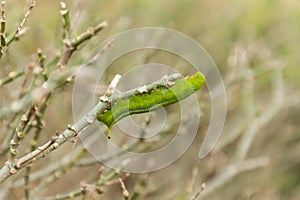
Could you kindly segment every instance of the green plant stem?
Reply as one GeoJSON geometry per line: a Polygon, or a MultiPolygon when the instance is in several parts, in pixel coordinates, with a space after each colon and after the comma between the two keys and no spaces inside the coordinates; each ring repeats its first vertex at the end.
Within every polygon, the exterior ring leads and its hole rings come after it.
{"type": "Polygon", "coordinates": [[[7,84],[22,76],[23,74],[24,76],[24,70],[20,70],[20,71],[13,72],[15,71],[10,72],[8,76],[1,79],[0,80],[0,86],[6,85],[7,84]]]}
{"type": "Polygon", "coordinates": [[[75,38],[70,41],[71,40],[67,40],[66,39],[65,44],[67,47],[67,48],[62,55],[62,56],[58,64],[58,66],[63,67],[68,64],[68,62],[70,59],[72,55],[77,49],[78,46],[88,40],[94,36],[109,24],[105,21],[103,21],[96,26],[92,28],[90,28],[85,32],[81,34],[75,38]]]}
{"type": "Polygon", "coordinates": [[[60,13],[62,17],[63,21],[63,39],[67,39],[71,38],[71,26],[69,14],[69,10],[67,9],[66,4],[65,2],[60,2],[61,8],[60,13]]]}
{"type": "Polygon", "coordinates": [[[46,81],[48,80],[48,77],[45,71],[45,62],[46,56],[43,54],[41,49],[39,47],[37,50],[37,53],[39,65],[41,69],[40,75],[41,74],[43,77],[45,82],[46,81]]]}

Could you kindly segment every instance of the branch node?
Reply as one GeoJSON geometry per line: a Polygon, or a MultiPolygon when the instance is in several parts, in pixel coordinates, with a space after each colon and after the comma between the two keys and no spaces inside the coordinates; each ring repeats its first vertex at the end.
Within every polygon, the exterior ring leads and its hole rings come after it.
{"type": "Polygon", "coordinates": [[[74,126],[69,124],[67,127],[67,129],[73,132],[74,132],[77,136],[78,132],[75,128],[74,126]]]}
{"type": "Polygon", "coordinates": [[[57,149],[59,146],[60,145],[56,142],[54,143],[53,144],[54,149],[57,149]]]}

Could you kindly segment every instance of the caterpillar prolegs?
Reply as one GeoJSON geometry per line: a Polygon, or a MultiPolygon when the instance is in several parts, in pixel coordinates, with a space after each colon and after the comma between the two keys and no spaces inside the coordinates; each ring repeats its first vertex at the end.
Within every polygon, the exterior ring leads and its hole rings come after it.
{"type": "Polygon", "coordinates": [[[194,75],[185,77],[176,81],[170,86],[162,85],[158,86],[151,90],[140,94],[136,94],[129,97],[130,98],[116,100],[111,107],[111,108],[104,113],[97,116],[97,119],[107,125],[109,129],[108,134],[108,138],[110,138],[111,130],[112,126],[117,122],[123,118],[130,115],[143,113],[155,110],[163,106],[173,104],[189,96],[194,93],[202,87],[205,81],[205,78],[203,74],[197,71],[194,75]]]}

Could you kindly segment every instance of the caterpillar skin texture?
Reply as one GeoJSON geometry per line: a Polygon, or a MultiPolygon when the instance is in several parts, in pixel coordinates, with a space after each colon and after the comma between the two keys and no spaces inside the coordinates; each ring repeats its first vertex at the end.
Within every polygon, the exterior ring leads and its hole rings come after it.
{"type": "Polygon", "coordinates": [[[163,86],[159,86],[146,93],[138,94],[131,96],[130,98],[117,100],[112,106],[112,108],[104,113],[97,116],[97,119],[107,125],[109,129],[108,138],[110,135],[111,127],[118,121],[125,117],[130,115],[143,113],[157,109],[163,106],[166,106],[177,102],[189,96],[195,92],[202,87],[205,81],[205,78],[203,74],[197,71],[195,74],[176,81],[175,84],[169,87],[163,86]]]}

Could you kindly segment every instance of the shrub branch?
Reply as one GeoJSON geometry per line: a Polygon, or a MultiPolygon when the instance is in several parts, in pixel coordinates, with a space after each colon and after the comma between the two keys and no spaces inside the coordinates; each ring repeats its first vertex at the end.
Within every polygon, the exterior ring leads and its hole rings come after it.
{"type": "MultiPolygon", "coordinates": [[[[125,92],[120,94],[112,95],[114,96],[109,97],[107,101],[100,101],[93,109],[74,124],[67,127],[66,130],[61,133],[58,133],[52,136],[52,138],[46,143],[35,150],[18,159],[12,160],[7,161],[4,166],[0,170],[0,184],[4,182],[8,178],[13,175],[17,173],[20,169],[24,168],[26,165],[31,164],[58,148],[67,141],[72,138],[76,137],[81,131],[87,127],[96,120],[97,115],[102,113],[111,106],[111,102],[113,102],[119,99],[127,98],[133,95],[140,93],[140,87],[125,92]]],[[[173,81],[182,77],[177,73],[172,75],[166,76],[159,80],[142,87],[145,87],[150,90],[160,85],[165,85],[169,81],[173,81]]]]}

